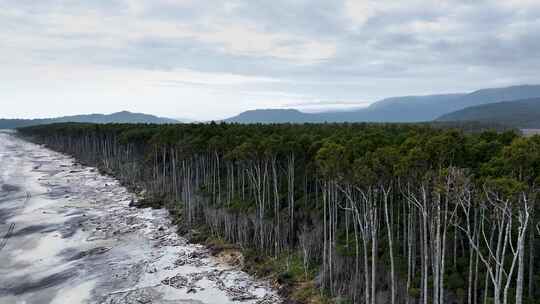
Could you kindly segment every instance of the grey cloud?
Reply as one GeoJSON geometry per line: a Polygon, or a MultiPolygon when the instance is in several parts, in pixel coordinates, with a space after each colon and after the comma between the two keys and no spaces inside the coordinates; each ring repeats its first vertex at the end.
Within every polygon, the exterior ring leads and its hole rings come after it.
{"type": "Polygon", "coordinates": [[[271,1],[258,0],[254,1],[245,1],[239,5],[235,12],[243,20],[260,23],[263,28],[269,31],[285,31],[309,34],[315,36],[338,36],[346,25],[343,15],[344,7],[340,1],[313,0],[294,1],[282,0],[271,1]]]}
{"type": "Polygon", "coordinates": [[[363,24],[356,24],[349,18],[344,1],[309,0],[243,1],[153,1],[151,5],[143,0],[85,1],[45,0],[0,0],[0,38],[10,43],[0,51],[4,58],[21,56],[34,63],[96,65],[114,68],[173,71],[177,69],[189,69],[200,72],[237,74],[249,76],[278,78],[280,82],[250,84],[238,91],[267,91],[289,92],[291,96],[309,96],[316,100],[368,100],[394,95],[460,91],[489,86],[502,79],[508,84],[540,81],[537,71],[540,66],[540,9],[532,9],[526,4],[508,5],[496,0],[435,2],[416,0],[413,5],[402,0],[398,6],[392,1],[376,1],[378,8],[363,24]],[[236,50],[235,40],[223,42],[229,37],[213,37],[216,31],[233,26],[252,29],[259,37],[233,37],[237,39],[253,39],[254,50],[259,50],[260,36],[277,37],[262,42],[268,44],[269,52],[236,50]],[[283,49],[296,51],[296,57],[301,58],[310,48],[335,47],[330,56],[304,62],[283,55],[283,49]],[[78,17],[97,15],[98,24],[86,26],[78,17]],[[56,24],[62,16],[72,17],[64,32],[56,24]],[[192,30],[190,34],[174,33],[185,28],[192,30]]]}

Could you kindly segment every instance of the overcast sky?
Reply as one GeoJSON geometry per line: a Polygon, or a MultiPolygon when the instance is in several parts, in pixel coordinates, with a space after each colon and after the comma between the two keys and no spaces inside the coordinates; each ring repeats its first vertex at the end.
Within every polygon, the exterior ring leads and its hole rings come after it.
{"type": "Polygon", "coordinates": [[[367,1],[361,0],[248,0],[244,1],[166,0],[0,0],[0,117],[43,117],[94,112],[107,113],[123,110],[151,113],[163,116],[214,119],[230,116],[247,109],[289,107],[311,110],[362,105],[390,96],[468,91],[487,87],[540,83],[540,0],[388,0],[367,1]]]}

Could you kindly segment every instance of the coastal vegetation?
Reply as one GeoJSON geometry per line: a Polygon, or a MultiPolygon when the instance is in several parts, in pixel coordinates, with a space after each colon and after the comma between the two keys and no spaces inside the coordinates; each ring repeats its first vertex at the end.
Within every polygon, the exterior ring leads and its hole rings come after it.
{"type": "Polygon", "coordinates": [[[536,303],[539,292],[538,194],[540,183],[540,136],[524,138],[512,131],[499,132],[489,131],[471,133],[455,129],[409,124],[284,124],[246,125],[221,123],[165,125],[127,124],[80,124],[71,123],[23,128],[20,133],[31,140],[74,156],[80,161],[114,175],[129,187],[145,193],[145,204],[156,207],[167,206],[185,232],[197,230],[204,240],[234,244],[243,249],[249,270],[262,276],[271,275],[286,288],[289,296],[299,302],[330,301],[342,303],[420,303],[425,304],[460,303],[479,304],[536,303]]]}

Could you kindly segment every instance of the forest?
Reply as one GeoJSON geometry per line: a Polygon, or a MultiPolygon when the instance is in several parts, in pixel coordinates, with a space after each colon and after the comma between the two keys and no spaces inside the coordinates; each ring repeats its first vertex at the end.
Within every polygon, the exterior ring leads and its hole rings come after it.
{"type": "Polygon", "coordinates": [[[163,125],[139,124],[109,124],[103,125],[68,123],[19,129],[21,135],[56,150],[72,155],[81,162],[113,174],[127,186],[141,190],[147,198],[167,207],[186,228],[203,229],[212,237],[281,263],[278,281],[294,285],[311,282],[318,294],[339,303],[439,304],[448,303],[486,304],[540,303],[539,236],[540,136],[524,137],[513,131],[465,132],[461,130],[414,124],[289,124],[246,125],[218,123],[163,125]]]}

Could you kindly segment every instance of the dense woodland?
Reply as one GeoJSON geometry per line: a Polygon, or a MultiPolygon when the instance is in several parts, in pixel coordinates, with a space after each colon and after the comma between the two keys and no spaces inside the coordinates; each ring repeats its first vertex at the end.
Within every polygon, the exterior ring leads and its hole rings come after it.
{"type": "Polygon", "coordinates": [[[65,124],[24,128],[21,133],[56,150],[71,154],[83,162],[112,172],[127,185],[145,190],[147,196],[166,202],[180,211],[184,225],[196,227],[205,226],[213,236],[276,259],[286,257],[287,265],[285,277],[315,281],[322,294],[356,303],[420,303],[424,304],[461,303],[479,304],[536,303],[539,293],[538,194],[540,182],[540,136],[525,138],[511,131],[471,133],[422,125],[369,124],[242,125],[213,123],[192,125],[120,125],[65,124]]]}

